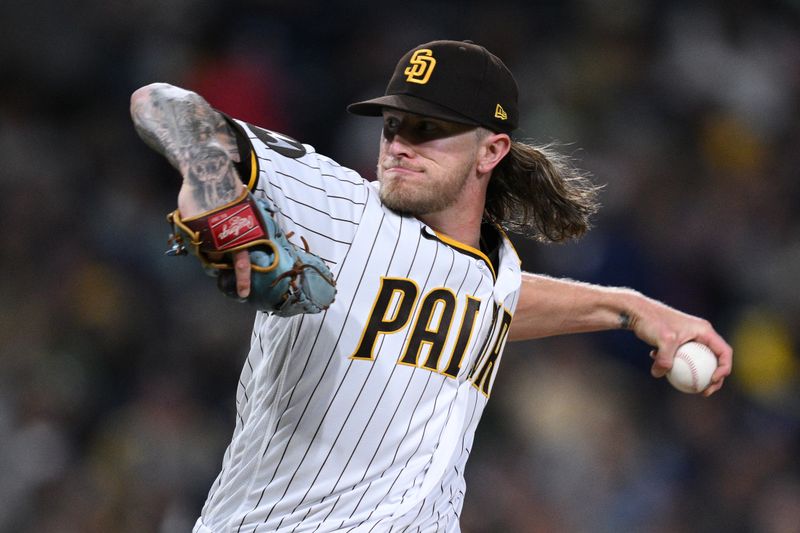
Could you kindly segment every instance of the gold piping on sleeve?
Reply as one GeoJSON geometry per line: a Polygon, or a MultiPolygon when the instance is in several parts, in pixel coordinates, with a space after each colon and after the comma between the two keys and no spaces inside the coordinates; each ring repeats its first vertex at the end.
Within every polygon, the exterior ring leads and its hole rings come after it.
{"type": "Polygon", "coordinates": [[[247,189],[252,192],[255,188],[257,182],[258,172],[258,163],[255,152],[251,147],[250,153],[251,157],[251,165],[250,163],[251,173],[247,185],[247,189]]]}

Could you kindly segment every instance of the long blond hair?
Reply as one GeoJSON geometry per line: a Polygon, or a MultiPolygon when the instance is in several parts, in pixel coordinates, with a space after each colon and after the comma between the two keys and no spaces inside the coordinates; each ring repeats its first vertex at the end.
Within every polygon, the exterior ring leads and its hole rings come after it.
{"type": "Polygon", "coordinates": [[[542,241],[559,242],[580,237],[591,227],[591,217],[599,209],[598,194],[600,187],[592,183],[586,173],[573,166],[570,159],[556,151],[552,145],[537,146],[518,141],[512,141],[510,151],[493,171],[488,187],[485,208],[485,213],[488,218],[509,230],[542,241]]]}

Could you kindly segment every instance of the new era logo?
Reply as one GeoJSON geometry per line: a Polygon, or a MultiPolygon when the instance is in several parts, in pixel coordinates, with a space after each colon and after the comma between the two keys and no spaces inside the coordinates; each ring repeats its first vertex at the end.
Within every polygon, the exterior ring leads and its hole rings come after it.
{"type": "Polygon", "coordinates": [[[502,120],[507,120],[508,118],[507,112],[506,112],[500,104],[497,104],[496,107],[494,117],[499,119],[502,120]]]}

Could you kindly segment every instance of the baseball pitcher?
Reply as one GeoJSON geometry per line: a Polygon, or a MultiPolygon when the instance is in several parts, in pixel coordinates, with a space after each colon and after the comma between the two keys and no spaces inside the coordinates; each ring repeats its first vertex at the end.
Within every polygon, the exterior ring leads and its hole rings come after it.
{"type": "Polygon", "coordinates": [[[561,241],[583,235],[596,208],[596,186],[554,152],[510,138],[519,121],[517,83],[498,57],[472,42],[436,41],[415,47],[401,58],[383,96],[349,106],[350,112],[382,119],[376,182],[372,183],[306,145],[282,134],[224,115],[192,92],[164,84],[152,84],[135,91],[130,105],[134,124],[143,139],[171,162],[183,178],[176,211],[169,215],[171,254],[194,254],[225,294],[252,305],[256,313],[251,346],[239,380],[233,436],[194,531],[200,533],[291,531],[457,531],[465,492],[464,474],[476,427],[492,392],[507,340],[626,327],[654,348],[653,375],[663,376],[679,343],[694,339],[709,345],[720,360],[707,395],[719,389],[731,366],[731,350],[706,321],[684,314],[627,289],[608,288],[522,273],[518,256],[505,232],[510,229],[547,241],[561,241]]]}

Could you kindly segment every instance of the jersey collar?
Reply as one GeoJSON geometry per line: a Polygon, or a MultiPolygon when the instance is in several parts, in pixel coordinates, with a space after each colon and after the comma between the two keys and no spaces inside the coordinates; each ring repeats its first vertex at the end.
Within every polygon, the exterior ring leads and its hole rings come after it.
{"type": "Polygon", "coordinates": [[[493,264],[485,254],[480,250],[460,242],[443,234],[442,234],[423,224],[422,227],[422,233],[424,237],[431,239],[437,240],[459,251],[482,261],[488,266],[494,281],[497,277],[493,264]]]}

